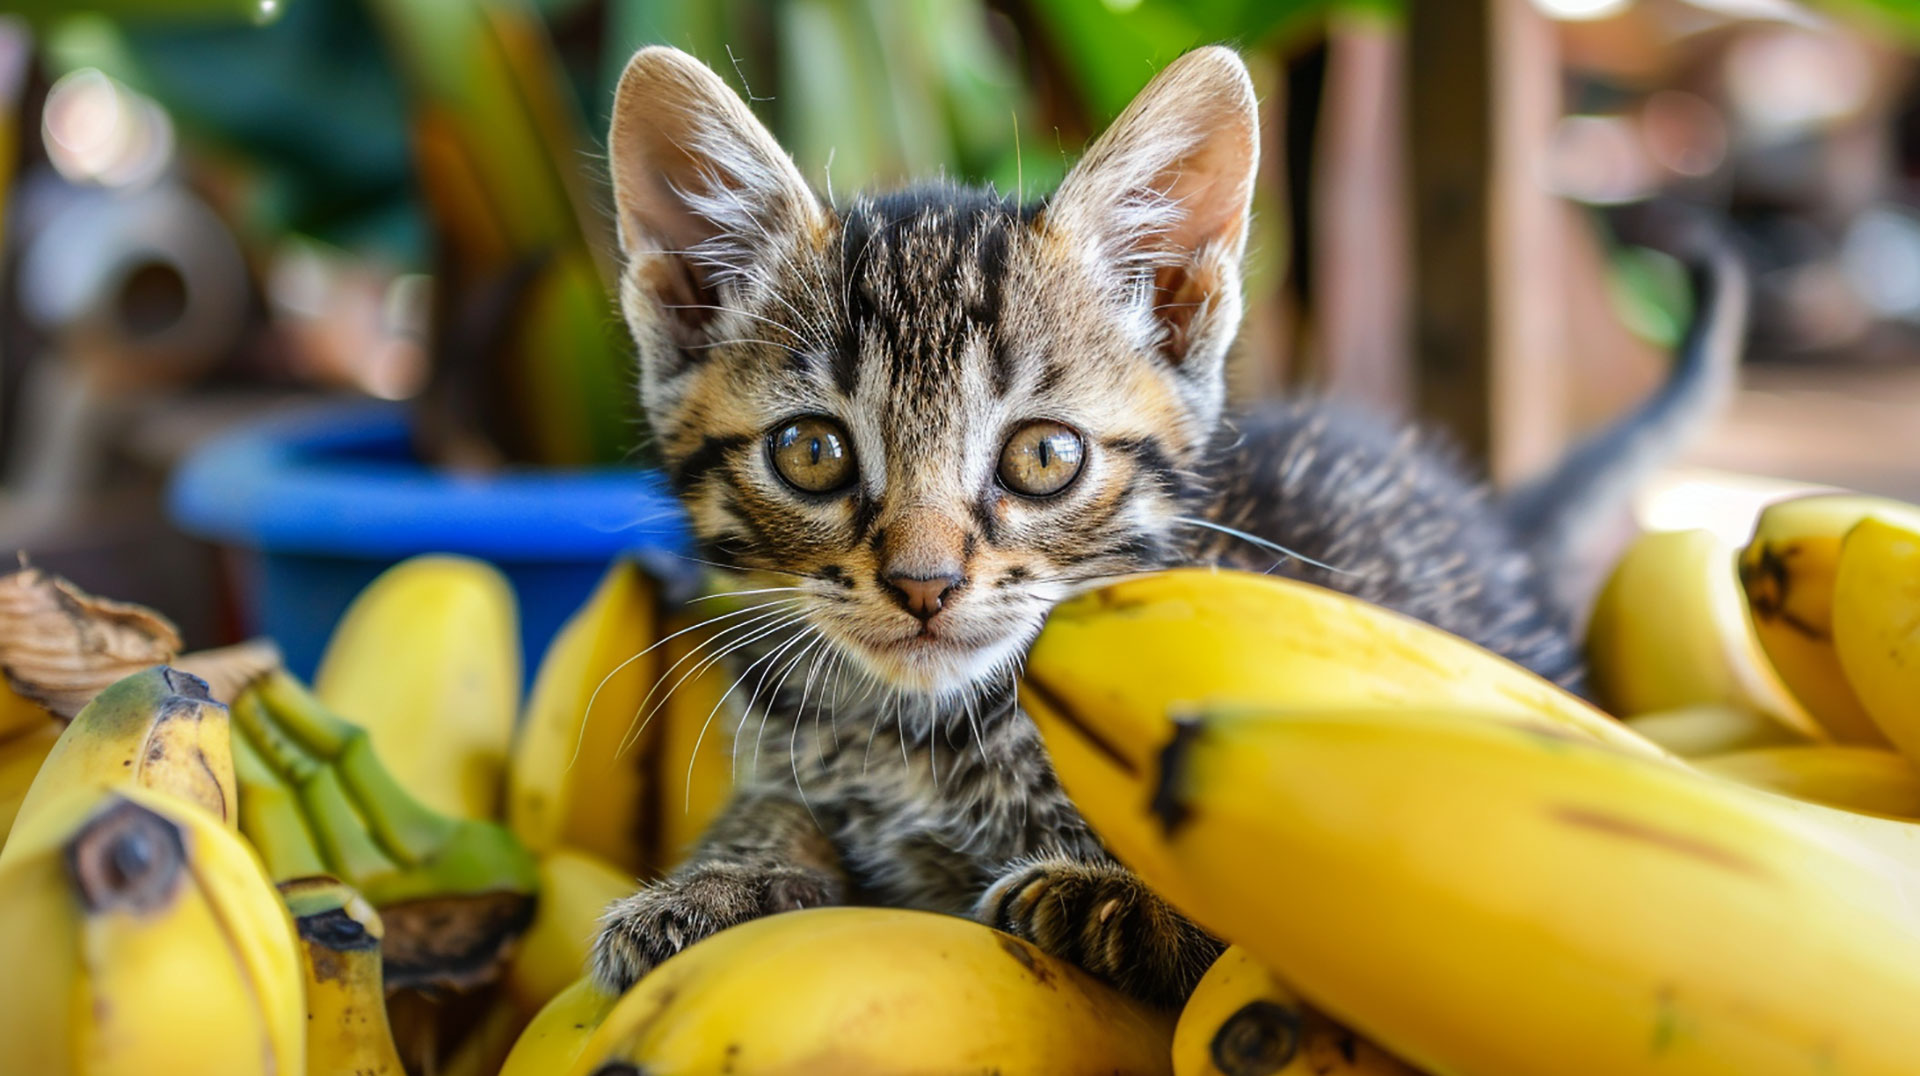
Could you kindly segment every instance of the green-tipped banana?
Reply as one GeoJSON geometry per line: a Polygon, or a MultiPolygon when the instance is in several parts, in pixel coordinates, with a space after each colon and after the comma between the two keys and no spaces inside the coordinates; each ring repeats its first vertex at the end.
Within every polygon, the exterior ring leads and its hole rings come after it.
{"type": "Polygon", "coordinates": [[[433,984],[452,988],[490,979],[505,948],[529,922],[538,879],[536,864],[512,833],[495,823],[448,817],[425,807],[394,780],[375,754],[364,729],[333,714],[290,675],[278,671],[259,680],[234,703],[234,724],[243,734],[248,785],[261,790],[260,811],[242,811],[249,837],[262,845],[279,878],[282,870],[309,873],[314,861],[364,894],[386,919],[386,975],[390,989],[433,984]],[[294,828],[294,812],[305,826],[294,828]]]}
{"type": "Polygon", "coordinates": [[[380,949],[384,930],[379,916],[354,889],[330,877],[318,876],[282,883],[279,888],[294,921],[304,952],[307,1012],[307,1072],[312,1076],[402,1076],[404,1070],[388,1023],[382,979],[380,949]]]}
{"type": "Polygon", "coordinates": [[[15,825],[25,825],[47,804],[76,788],[102,788],[130,784],[165,792],[201,807],[232,825],[236,797],[227,708],[210,698],[204,681],[166,666],[156,666],[116,681],[83,707],[54,744],[22,802],[15,825]]]}

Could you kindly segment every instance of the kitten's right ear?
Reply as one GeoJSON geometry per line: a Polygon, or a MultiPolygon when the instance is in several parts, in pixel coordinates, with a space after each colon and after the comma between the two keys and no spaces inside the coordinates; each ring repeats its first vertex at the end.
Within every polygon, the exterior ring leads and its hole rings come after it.
{"type": "Polygon", "coordinates": [[[822,207],[788,156],[737,95],[707,67],[681,50],[658,46],[640,50],[627,65],[616,91],[609,137],[609,158],[621,249],[629,261],[628,278],[640,292],[625,299],[653,302],[671,326],[696,332],[713,311],[696,308],[719,305],[726,282],[747,275],[769,241],[819,227],[825,219],[822,207]]]}

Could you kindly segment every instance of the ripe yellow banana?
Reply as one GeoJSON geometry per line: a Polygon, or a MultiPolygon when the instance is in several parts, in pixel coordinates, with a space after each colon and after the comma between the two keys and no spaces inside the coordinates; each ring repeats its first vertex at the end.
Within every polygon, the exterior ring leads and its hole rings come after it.
{"type": "Polygon", "coordinates": [[[642,752],[626,741],[658,676],[654,587],[635,563],[623,560],[613,564],[582,608],[561,628],[541,661],[509,763],[507,818],[512,829],[536,855],[567,846],[587,851],[636,876],[650,876],[660,868],[645,815],[652,791],[646,779],[642,752]]]}
{"type": "Polygon", "coordinates": [[[1163,896],[1184,909],[1198,905],[1180,893],[1180,872],[1150,864],[1160,849],[1138,798],[1108,803],[1106,796],[1142,794],[1107,782],[1080,783],[1079,774],[1099,771],[1105,759],[1125,756],[1142,765],[1160,745],[1167,713],[1215,710],[1384,705],[1442,706],[1517,717],[1647,758],[1669,759],[1667,752],[1569,693],[1469,642],[1395,613],[1310,584],[1243,572],[1180,569],[1119,582],[1058,606],[1031,650],[1020,688],[1021,705],[1038,720],[1073,720],[1075,714],[1098,714],[1101,732],[1094,736],[1050,739],[1048,749],[1066,790],[1117,858],[1152,878],[1163,896]]]}
{"type": "Polygon", "coordinates": [[[9,841],[10,856],[0,873],[0,965],[11,970],[0,984],[0,1071],[23,1074],[86,1073],[101,1076],[170,1073],[240,1076],[304,1072],[306,1019],[299,952],[289,914],[243,840],[207,813],[174,797],[131,785],[109,789],[75,788],[26,819],[9,841]]]}
{"type": "Polygon", "coordinates": [[[416,556],[387,570],[357,596],[331,636],[314,681],[314,692],[329,708],[368,729],[377,752],[401,784],[432,809],[461,818],[497,818],[502,777],[519,703],[521,668],[517,605],[509,582],[489,564],[463,556],[416,556]]]}
{"type": "MultiPolygon", "coordinates": [[[[1173,1015],[1144,1006],[1020,940],[958,917],[894,909],[836,907],[802,910],[755,920],[718,933],[657,967],[622,998],[591,1033],[572,1066],[548,1071],[584,1075],[606,1065],[625,1065],[618,1071],[772,1073],[829,1072],[851,1076],[867,1073],[1021,1072],[1066,1075],[1168,1073],[1173,1015]]],[[[517,1050],[506,1073],[534,1072],[514,1066],[523,1060],[517,1050]]]]}
{"type": "Polygon", "coordinates": [[[60,738],[62,726],[55,721],[47,720],[0,742],[0,848],[4,847],[6,835],[11,829],[21,806],[40,767],[60,738]]]}
{"type": "Polygon", "coordinates": [[[1906,819],[1920,819],[1920,776],[1906,757],[1885,749],[1854,745],[1808,744],[1742,750],[1698,759],[1694,763],[1700,770],[1791,797],[1844,809],[1906,819]]]}
{"type": "Polygon", "coordinates": [[[27,698],[12,689],[4,673],[0,671],[0,740],[8,739],[31,730],[54,723],[54,716],[46,707],[27,698]]]}
{"type": "MultiPolygon", "coordinates": [[[[38,810],[76,788],[134,784],[167,792],[197,805],[232,826],[236,797],[227,708],[210,699],[203,681],[165,666],[156,666],[117,681],[98,694],[72,720],[44,760],[19,808],[17,824],[26,824],[38,810]]],[[[0,863],[8,853],[0,850],[0,863]]]]}
{"type": "Polygon", "coordinates": [[[581,1060],[586,1047],[619,999],[602,992],[589,978],[581,977],[554,996],[537,1014],[515,1042],[497,1076],[565,1076],[586,1071],[581,1060]]]}
{"type": "Polygon", "coordinates": [[[280,884],[280,891],[291,913],[302,946],[307,1022],[306,1067],[307,1076],[405,1076],[389,1027],[382,981],[380,947],[383,930],[379,915],[349,886],[321,875],[280,884]]]}
{"type": "Polygon", "coordinates": [[[1204,975],[1182,1009],[1172,1043],[1174,1076],[1418,1076],[1412,1069],[1307,1006],[1297,994],[1242,947],[1229,947],[1204,975]]]}
{"type": "Polygon", "coordinates": [[[1819,723],[1838,741],[1886,746],[1888,741],[1868,715],[1845,678],[1834,645],[1834,589],[1842,539],[1854,525],[1870,514],[1910,527],[1920,527],[1920,509],[1893,500],[1845,494],[1823,494],[1787,500],[1769,506],[1758,517],[1753,538],[1740,557],[1740,577],[1758,637],[1782,680],[1819,723]]]}
{"type": "MultiPolygon", "coordinates": [[[[1920,1025],[1906,1018],[1920,1002],[1920,915],[1907,896],[1920,879],[1911,826],[1806,804],[1499,719],[1400,709],[1200,717],[1179,730],[1165,722],[1153,762],[1128,768],[1120,757],[1077,779],[1127,788],[1098,802],[1149,803],[1160,852],[1153,862],[1177,871],[1196,919],[1270,963],[1319,1008],[1424,1069],[1490,1076],[1705,1076],[1898,1075],[1920,1071],[1920,1025]]],[[[1118,727],[1086,712],[1067,722],[1042,721],[1048,743],[1118,727]]]]}
{"type": "Polygon", "coordinates": [[[1776,719],[1745,709],[1719,703],[1639,714],[1624,719],[1624,724],[1631,730],[1680,757],[1695,758],[1754,748],[1809,743],[1808,738],[1788,728],[1776,719]]]}
{"type": "Polygon", "coordinates": [[[635,891],[635,878],[588,854],[560,848],[541,858],[539,900],[534,917],[508,969],[504,985],[507,993],[525,1017],[530,1017],[583,973],[600,918],[610,902],[635,891]]]}
{"type": "Polygon", "coordinates": [[[659,698],[658,729],[647,748],[656,777],[652,808],[657,814],[653,861],[668,871],[685,857],[730,796],[733,785],[732,729],[737,725],[744,697],[758,684],[763,670],[770,687],[788,667],[784,658],[762,670],[745,673],[743,686],[738,686],[719,663],[701,660],[714,653],[714,627],[685,618],[667,620],[659,698]]]}
{"type": "Polygon", "coordinates": [[[1877,728],[1910,760],[1920,758],[1920,526],[1872,516],[1860,521],[1846,535],[1840,553],[1834,590],[1832,635],[1835,651],[1848,683],[1877,728]]]}
{"type": "Polygon", "coordinates": [[[1650,532],[1639,537],[1622,557],[1599,594],[1588,628],[1586,648],[1595,692],[1611,712],[1623,716],[1700,705],[1723,704],[1764,713],[1809,738],[1827,738],[1775,674],[1747,616],[1736,567],[1736,549],[1709,530],[1650,532]]]}

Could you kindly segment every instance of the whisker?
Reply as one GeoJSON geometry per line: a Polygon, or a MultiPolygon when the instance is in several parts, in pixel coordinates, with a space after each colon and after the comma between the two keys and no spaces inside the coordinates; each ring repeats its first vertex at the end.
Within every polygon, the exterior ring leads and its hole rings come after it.
{"type": "Polygon", "coordinates": [[[690,811],[692,778],[698,756],[698,752],[706,734],[727,700],[754,669],[763,663],[767,665],[748,700],[745,708],[750,712],[754,700],[765,683],[766,675],[784,652],[806,637],[806,629],[792,638],[749,664],[716,702],[703,722],[690,754],[684,789],[683,813],[690,811]]]}
{"type": "Polygon", "coordinates": [[[714,655],[704,657],[678,679],[646,715],[645,719],[640,719],[640,710],[646,707],[669,675],[687,661],[699,655],[699,648],[692,649],[663,671],[653,686],[636,707],[634,720],[639,723],[623,736],[616,748],[615,757],[623,754],[636,744],[648,721],[682,684],[737,647],[760,637],[765,633],[753,634],[756,628],[770,619],[804,616],[804,612],[792,612],[793,601],[788,600],[763,603],[783,607],[740,623],[729,626],[703,642],[702,646],[713,646],[737,632],[749,633],[743,638],[738,636],[727,641],[727,648],[714,655]]]}
{"type": "Polygon", "coordinates": [[[724,620],[747,614],[777,603],[772,601],[750,605],[742,609],[726,612],[675,631],[655,641],[637,653],[622,661],[600,679],[590,696],[582,717],[574,751],[568,765],[569,771],[577,761],[593,706],[602,690],[611,678],[630,665],[672,639],[699,628],[710,626],[724,620]]]}
{"type": "Polygon", "coordinates": [[[1337,574],[1348,575],[1360,575],[1353,571],[1336,567],[1306,556],[1279,544],[1237,529],[1213,522],[1192,517],[1178,516],[1172,517],[1175,522],[1216,531],[1278,554],[1337,574]]]}

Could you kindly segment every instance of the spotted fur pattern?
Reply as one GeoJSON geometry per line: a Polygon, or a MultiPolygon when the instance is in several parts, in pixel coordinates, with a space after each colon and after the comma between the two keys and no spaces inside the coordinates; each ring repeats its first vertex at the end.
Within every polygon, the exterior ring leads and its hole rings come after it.
{"type": "Polygon", "coordinates": [[[716,636],[752,703],[735,739],[741,789],[685,867],[610,908],[595,950],[594,974],[621,988],[680,947],[741,920],[791,907],[853,900],[978,916],[1160,1003],[1182,999],[1220,947],[1112,861],[1064,795],[1011,688],[1019,660],[1053,604],[1102,580],[1168,565],[1204,563],[1289,572],[1411,613],[1569,683],[1578,667],[1567,633],[1540,598],[1537,575],[1462,472],[1425,440],[1317,404],[1222,419],[1224,358],[1241,319],[1239,275],[1256,152],[1254,99],[1243,66],[1225,49],[1199,49],[1163,71],[1045,202],[1026,206],[989,191],[934,184],[828,207],[815,196],[741,102],[703,66],[673,50],[649,49],[632,61],[616,103],[610,153],[625,251],[622,309],[641,349],[643,397],[660,454],[708,559],[739,573],[743,609],[716,636]],[[1086,440],[1084,468],[1059,495],[1023,497],[995,479],[998,456],[1011,433],[1036,418],[1066,424],[1086,440]],[[802,493],[774,471],[770,431],[810,414],[840,423],[858,464],[854,484],[829,494],[802,493]],[[957,580],[931,620],[909,614],[888,585],[901,574],[957,580]],[[1340,569],[1328,572],[1205,527],[1209,522],[1249,533],[1340,569]]]}

